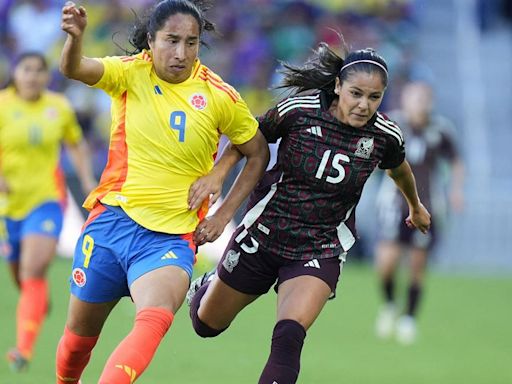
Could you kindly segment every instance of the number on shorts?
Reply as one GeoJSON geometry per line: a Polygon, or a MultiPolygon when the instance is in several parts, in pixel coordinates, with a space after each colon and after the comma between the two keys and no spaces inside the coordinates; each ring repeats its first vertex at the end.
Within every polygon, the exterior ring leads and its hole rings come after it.
{"type": "Polygon", "coordinates": [[[82,244],[82,251],[85,256],[84,265],[85,268],[88,268],[92,254],[93,249],[94,245],[94,239],[89,235],[85,235],[82,244]]]}

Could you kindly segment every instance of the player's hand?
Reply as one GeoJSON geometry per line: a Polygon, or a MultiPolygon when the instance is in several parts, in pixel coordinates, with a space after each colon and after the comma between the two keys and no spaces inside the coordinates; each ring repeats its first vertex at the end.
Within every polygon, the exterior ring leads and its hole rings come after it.
{"type": "Polygon", "coordinates": [[[212,242],[219,238],[228,222],[219,216],[214,215],[207,217],[201,221],[195,230],[193,239],[196,245],[199,246],[204,244],[208,242],[212,242]]]}
{"type": "Polygon", "coordinates": [[[61,29],[66,32],[71,36],[76,38],[81,36],[86,27],[87,23],[87,14],[85,9],[83,6],[77,7],[75,3],[69,1],[65,3],[62,9],[61,25],[61,29]]]}
{"type": "Polygon", "coordinates": [[[423,205],[421,201],[416,209],[410,209],[409,215],[405,221],[406,225],[410,228],[416,228],[422,232],[422,233],[426,234],[430,228],[431,220],[431,216],[427,209],[423,205]]]}
{"type": "Polygon", "coordinates": [[[188,201],[188,205],[190,210],[194,210],[200,207],[205,200],[209,198],[208,207],[210,207],[217,201],[221,194],[222,190],[222,186],[223,180],[216,176],[216,174],[211,172],[195,181],[192,185],[189,190],[188,201]]]}

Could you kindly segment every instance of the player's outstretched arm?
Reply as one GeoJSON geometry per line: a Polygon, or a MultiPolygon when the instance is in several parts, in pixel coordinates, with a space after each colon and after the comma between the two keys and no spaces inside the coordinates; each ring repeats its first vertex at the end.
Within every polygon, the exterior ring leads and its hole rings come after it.
{"type": "Polygon", "coordinates": [[[68,34],[61,55],[60,70],[66,77],[84,82],[89,85],[93,85],[101,79],[104,69],[102,63],[96,60],[82,56],[82,44],[83,36],[87,23],[87,14],[85,8],[81,6],[77,7],[73,2],[68,1],[62,8],[61,29],[68,34]]]}
{"type": "Polygon", "coordinates": [[[421,202],[418,196],[415,179],[409,164],[404,160],[401,165],[393,169],[387,170],[387,174],[393,179],[395,183],[402,193],[408,204],[409,208],[409,215],[406,220],[406,224],[410,227],[414,227],[418,229],[423,233],[426,233],[430,227],[430,214],[421,202]]]}
{"type": "Polygon", "coordinates": [[[215,241],[222,233],[226,225],[233,217],[236,211],[254,188],[262,176],[268,163],[270,156],[267,142],[262,133],[258,130],[255,136],[249,141],[234,148],[227,148],[227,152],[222,155],[227,157],[226,162],[228,164],[234,163],[238,156],[235,150],[238,150],[247,160],[244,167],[234,183],[219,209],[211,216],[200,222],[195,232],[194,239],[197,245],[201,245],[207,242],[215,241]]]}
{"type": "Polygon", "coordinates": [[[190,210],[198,209],[203,203],[205,199],[209,199],[208,206],[211,207],[217,201],[221,194],[224,181],[230,171],[243,157],[242,153],[235,146],[228,142],[219,159],[216,163],[211,171],[206,175],[200,178],[193,183],[189,190],[188,203],[190,210]]]}

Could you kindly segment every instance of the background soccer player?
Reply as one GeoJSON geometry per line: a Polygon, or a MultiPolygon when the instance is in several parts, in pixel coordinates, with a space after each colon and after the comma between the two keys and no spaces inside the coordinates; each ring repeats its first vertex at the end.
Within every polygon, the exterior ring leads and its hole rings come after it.
{"type": "Polygon", "coordinates": [[[62,95],[46,90],[49,74],[47,62],[41,54],[33,52],[25,52],[15,62],[10,86],[0,92],[0,192],[3,203],[1,209],[5,218],[3,235],[7,235],[7,259],[14,279],[21,290],[17,308],[17,346],[9,351],[7,357],[14,371],[23,370],[31,358],[35,343],[48,309],[49,295],[47,276],[49,265],[55,256],[57,243],[62,226],[66,192],[64,177],[59,165],[61,144],[65,145],[77,172],[83,189],[88,194],[96,185],[88,159],[88,151],[75,115],[67,99],[62,95]]]}
{"type": "MultiPolygon", "coordinates": [[[[382,338],[396,336],[398,341],[405,344],[413,343],[417,334],[415,318],[420,301],[428,255],[435,243],[439,216],[434,214],[431,229],[426,237],[417,232],[400,224],[407,215],[407,207],[399,197],[398,190],[384,178],[378,197],[380,240],[376,248],[376,261],[381,283],[380,285],[385,304],[380,310],[376,323],[376,334],[382,338]],[[396,301],[395,285],[396,271],[403,251],[409,252],[409,279],[404,312],[399,311],[396,301]]],[[[435,183],[439,181],[439,172],[443,173],[442,163],[448,164],[451,169],[449,197],[451,208],[455,211],[461,211],[463,203],[463,165],[452,136],[454,130],[451,122],[445,118],[433,113],[433,92],[430,86],[424,82],[418,81],[407,84],[404,88],[401,99],[402,108],[389,113],[390,117],[400,125],[408,144],[407,158],[415,176],[421,200],[431,212],[439,212],[439,203],[436,210],[436,198],[440,199],[443,195],[436,191],[435,183]]]]}
{"type": "MultiPolygon", "coordinates": [[[[403,194],[409,207],[408,225],[426,233],[430,224],[430,215],[419,200],[413,175],[405,158],[403,137],[399,127],[377,112],[387,86],[388,75],[386,62],[371,49],[350,52],[344,60],[322,43],[314,56],[303,67],[285,66],[283,87],[297,91],[294,95],[282,101],[259,119],[259,125],[268,142],[275,142],[281,137],[276,165],[266,173],[251,196],[246,215],[233,235],[217,268],[218,277],[207,274],[193,283],[188,296],[192,298],[190,311],[194,329],[201,337],[214,337],[226,329],[241,310],[275,285],[277,292],[277,321],[273,331],[270,355],[259,380],[260,384],[295,384],[299,373],[301,352],[306,332],[320,313],[327,300],[333,296],[346,254],[356,241],[354,214],[366,180],[377,166],[386,170],[403,194]]],[[[201,244],[203,235],[215,222],[215,215],[201,223],[195,235],[201,244]]]]}
{"type": "MultiPolygon", "coordinates": [[[[136,27],[131,38],[137,54],[130,56],[93,59],[82,56],[82,40],[87,21],[86,9],[67,2],[62,11],[62,28],[68,35],[62,52],[61,69],[66,76],[104,90],[112,99],[112,122],[109,158],[98,187],[89,196],[84,204],[91,212],[77,245],[73,266],[70,304],[65,330],[57,351],[57,383],[78,383],[106,319],[121,297],[130,295],[136,307],[135,323],[131,332],[118,346],[106,363],[99,383],[132,383],[138,379],[148,365],[183,301],[190,283],[196,248],[191,236],[199,221],[207,213],[208,199],[199,207],[188,197],[191,186],[198,178],[207,174],[224,174],[222,169],[212,169],[220,134],[225,134],[248,159],[240,180],[217,212],[226,225],[262,174],[268,161],[268,148],[255,120],[238,93],[198,60],[202,32],[215,29],[203,16],[203,10],[188,0],[165,0],[158,3],[136,27]]],[[[203,190],[208,195],[219,196],[222,178],[209,177],[214,182],[203,190]]],[[[207,240],[214,241],[220,233],[209,232],[207,240]]]]}

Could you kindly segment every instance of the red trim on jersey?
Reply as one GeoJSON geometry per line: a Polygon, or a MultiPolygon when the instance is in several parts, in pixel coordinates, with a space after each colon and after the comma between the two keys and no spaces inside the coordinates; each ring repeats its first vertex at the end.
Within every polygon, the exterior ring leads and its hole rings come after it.
{"type": "Polygon", "coordinates": [[[136,58],[133,56],[123,56],[125,57],[121,57],[121,61],[126,62],[130,62],[135,60],[136,58]]]}
{"type": "Polygon", "coordinates": [[[235,104],[238,100],[238,96],[234,89],[226,83],[222,81],[220,77],[217,76],[207,69],[204,66],[202,72],[199,77],[203,80],[208,82],[217,88],[227,93],[235,104]]]}
{"type": "Polygon", "coordinates": [[[126,140],[126,110],[127,92],[125,91],[122,96],[119,125],[115,128],[112,134],[107,163],[101,177],[98,187],[93,191],[84,204],[84,207],[90,210],[106,195],[110,192],[115,191],[120,191],[126,179],[128,168],[128,150],[126,140]]]}
{"type": "Polygon", "coordinates": [[[206,68],[204,68],[203,73],[207,77],[208,77],[213,81],[231,91],[234,96],[238,99],[237,94],[237,93],[233,87],[223,81],[222,78],[206,68]]]}
{"type": "Polygon", "coordinates": [[[87,219],[82,227],[81,231],[83,232],[83,231],[86,227],[89,224],[93,221],[102,213],[106,210],[106,207],[105,206],[101,204],[97,204],[94,208],[90,213],[87,219]]]}
{"type": "Polygon", "coordinates": [[[207,214],[209,209],[208,204],[209,206],[209,198],[206,198],[198,209],[197,214],[199,221],[201,221],[205,218],[207,214]]]}
{"type": "MultiPolygon", "coordinates": [[[[194,255],[197,251],[197,247],[194,242],[193,239],[193,231],[192,233],[188,233],[180,235],[181,238],[189,243],[189,247],[194,253],[194,255]]],[[[196,261],[194,258],[194,265],[196,261]]]]}
{"type": "Polygon", "coordinates": [[[207,78],[200,76],[200,79],[208,82],[215,87],[220,90],[223,91],[228,94],[228,95],[232,100],[235,104],[238,100],[238,98],[231,93],[229,89],[226,88],[214,83],[210,78],[207,78]]]}
{"type": "Polygon", "coordinates": [[[198,65],[196,69],[193,74],[192,78],[196,78],[197,75],[200,69],[203,68],[205,68],[201,66],[203,65],[198,65]]]}

